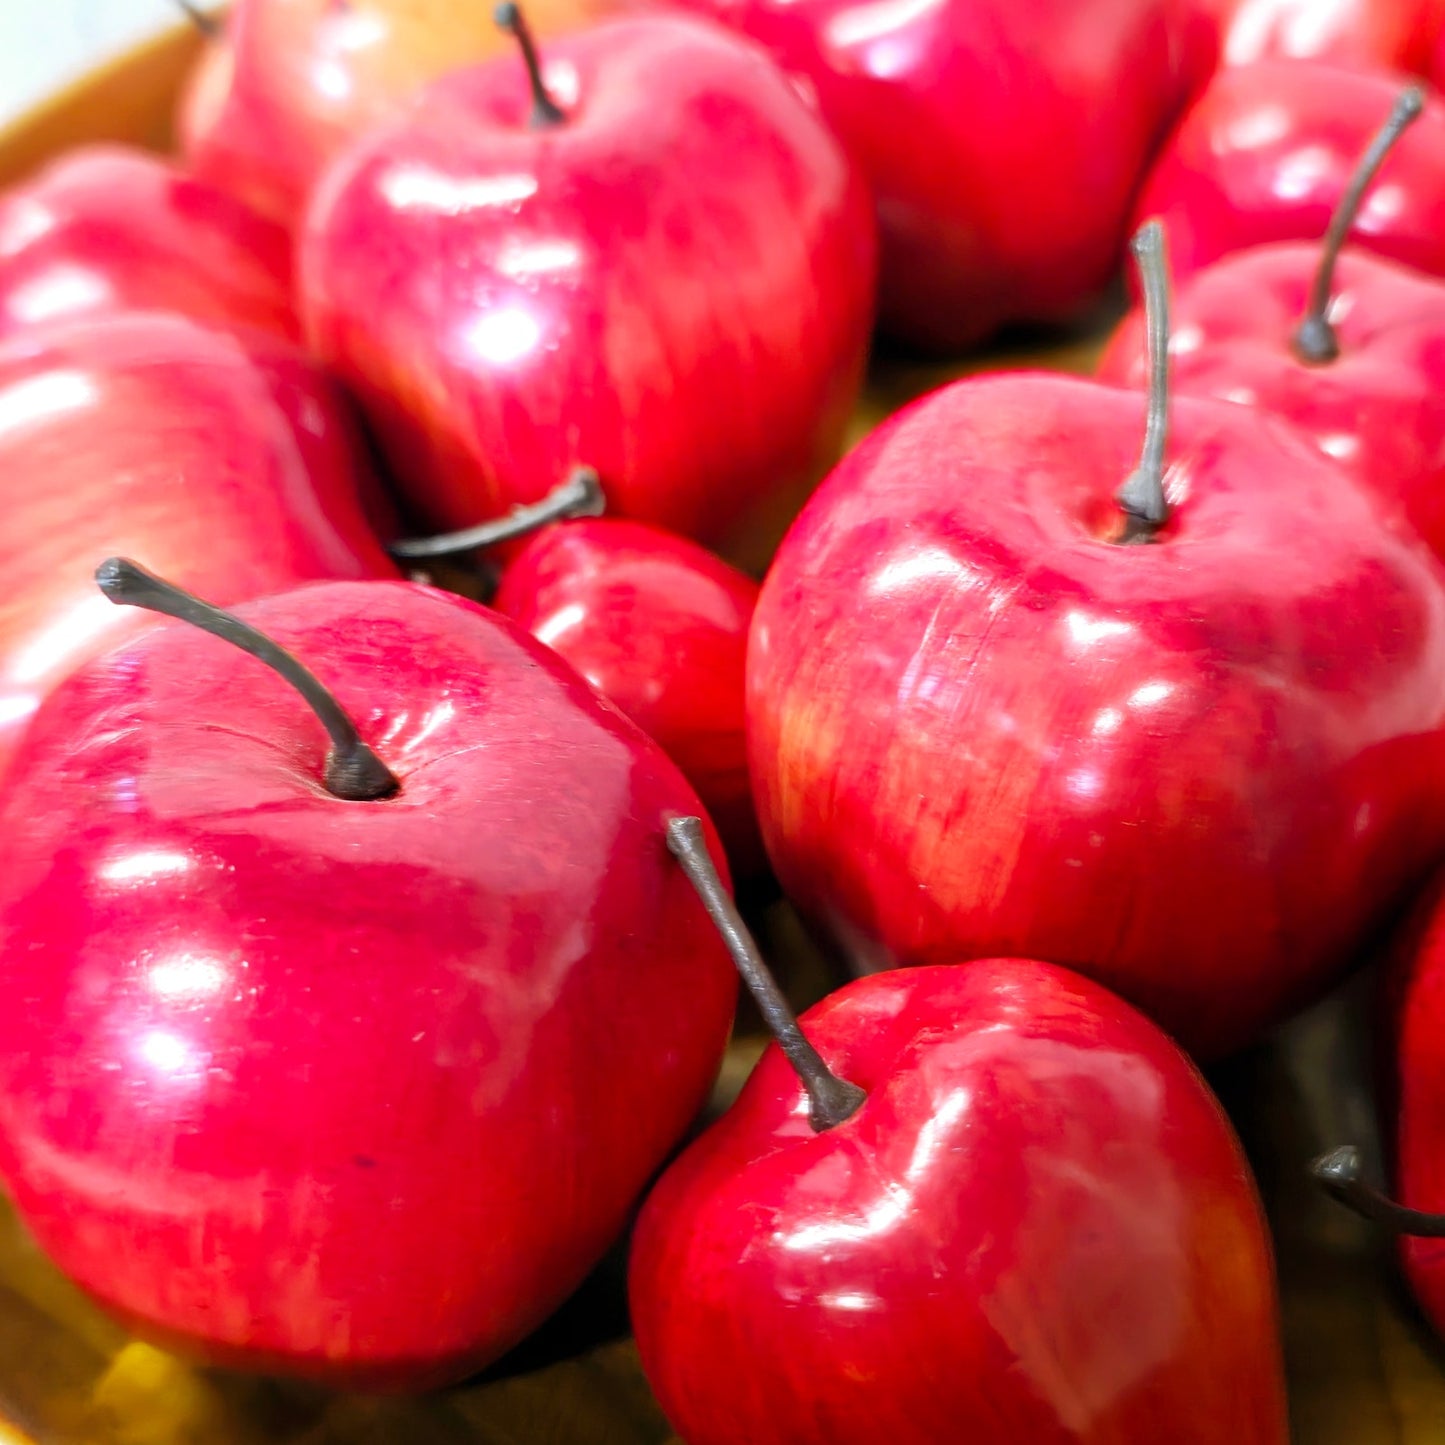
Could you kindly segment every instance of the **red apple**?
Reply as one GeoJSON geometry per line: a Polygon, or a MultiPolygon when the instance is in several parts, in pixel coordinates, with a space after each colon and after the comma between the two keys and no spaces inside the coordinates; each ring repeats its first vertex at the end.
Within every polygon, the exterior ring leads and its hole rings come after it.
{"type": "Polygon", "coordinates": [[[890,973],[853,983],[812,1010],[761,1061],[733,1109],[670,1168],[648,1201],[635,1232],[629,1292],[642,1365],[671,1423],[690,1445],[934,1445],[949,1439],[984,1445],[1284,1444],[1288,1437],[1270,1245],[1247,1165],[1220,1107],[1177,1048],[1143,1017],[1104,990],[1063,969],[1016,959],[890,973]],[[840,1107],[817,1111],[785,1056],[803,1041],[822,1073],[855,1089],[840,1107]]]}
{"type": "MultiPolygon", "coordinates": [[[[1315,241],[1325,233],[1362,154],[1391,111],[1404,82],[1394,72],[1354,70],[1308,61],[1276,61],[1222,70],[1180,124],[1148,178],[1136,208],[1137,217],[1162,219],[1168,232],[1176,275],[1183,279],[1231,252],[1276,241],[1315,241]]],[[[1445,275],[1445,103],[1431,96],[1419,121],[1394,149],[1355,224],[1353,239],[1362,247],[1431,274],[1445,275]]]]}
{"type": "Polygon", "coordinates": [[[689,4],[757,39],[816,96],[823,113],[861,165],[873,189],[882,237],[880,308],[883,328],[907,343],[933,351],[957,351],[1011,321],[1069,321],[1098,297],[1117,271],[1138,181],[1185,96],[1171,0],[942,0],[928,5],[858,5],[855,0],[688,0],[689,4]]]}
{"type": "Polygon", "coordinates": [[[663,17],[605,24],[548,48],[544,67],[554,98],[517,57],[460,73],[427,89],[408,118],[355,148],[320,187],[301,246],[302,310],[313,348],[361,397],[411,501],[431,526],[461,528],[535,500],[579,462],[597,468],[615,512],[717,543],[752,535],[835,455],[858,387],[872,313],[874,240],[863,188],[834,140],[780,72],[756,48],[692,19],[663,17]]]}
{"type": "Polygon", "coordinates": [[[221,615],[115,560],[99,573],[108,595],[198,622],[287,673],[307,703],[237,650],[188,626],[157,628],[73,676],[41,709],[8,793],[0,844],[0,970],[11,1006],[0,1012],[0,1167],[20,1214],[60,1267],[104,1304],[142,1328],[231,1363],[399,1388],[453,1379],[487,1362],[531,1330],[578,1282],[620,1231],[633,1202],[704,1098],[726,1043],[736,986],[725,952],[664,844],[665,819],[697,808],[694,794],[661,752],[549,650],[506,621],[465,600],[402,582],[316,584],[221,615]]]}
{"type": "MultiPolygon", "coordinates": [[[[296,222],[311,188],[329,163],[353,141],[404,112],[408,99],[429,80],[501,50],[503,43],[486,20],[485,7],[437,0],[235,0],[225,36],[204,54],[184,95],[179,118],[182,147],[190,166],[199,174],[234,191],[267,214],[288,225],[296,222]]],[[[531,10],[539,29],[546,35],[603,12],[607,0],[534,0],[531,10]]]]}
{"type": "MultiPolygon", "coordinates": [[[[1287,243],[1256,247],[1226,257],[1188,279],[1178,296],[1171,347],[1175,393],[1215,397],[1258,407],[1289,422],[1365,482],[1376,496],[1407,516],[1438,554],[1445,557],[1445,416],[1437,397],[1445,387],[1445,283],[1364,253],[1339,254],[1358,203],[1367,193],[1374,167],[1423,105],[1423,89],[1409,89],[1361,167],[1323,245],[1287,243]]],[[[1122,324],[1099,363],[1099,378],[1124,385],[1147,385],[1148,366],[1144,316],[1137,311],[1122,324]]]]}
{"type": "Polygon", "coordinates": [[[291,248],[288,233],[211,184],[186,175],[159,157],[119,147],[99,146],[70,151],[27,183],[0,196],[0,337],[50,321],[126,309],[176,311],[221,326],[265,329],[294,339],[298,330],[291,303],[291,248]]]}
{"type": "Polygon", "coordinates": [[[491,524],[447,536],[402,541],[390,547],[395,558],[418,561],[510,545],[519,546],[489,603],[568,660],[592,685],[662,746],[697,792],[722,837],[735,873],[755,873],[764,862],[748,778],[743,694],[747,635],[758,591],[753,580],[694,543],[646,524],[601,517],[605,499],[595,473],[582,467],[540,503],[491,524]]]}
{"type": "MultiPolygon", "coordinates": [[[[1019,954],[1077,967],[1131,999],[1200,1055],[1224,1053],[1321,991],[1444,846],[1445,584],[1423,542],[1381,519],[1376,501],[1300,436],[1237,405],[1181,399],[1167,434],[1164,377],[1156,374],[1144,462],[1135,468],[1143,398],[1075,378],[1023,374],[974,378],[933,393],[878,429],[825,483],[787,538],[764,585],[749,641],[748,722],[756,805],[772,862],[791,897],[841,939],[863,968],[1019,954]]],[[[1162,276],[1154,279],[1158,363],[1167,344],[1162,276]]]]}
{"type": "Polygon", "coordinates": [[[0,473],[7,481],[0,552],[0,772],[40,701],[73,669],[148,623],[143,615],[115,609],[96,593],[92,579],[96,558],[119,548],[143,553],[173,574],[230,603],[313,579],[395,576],[357,500],[362,475],[349,424],[324,378],[291,350],[260,335],[244,340],[177,316],[120,313],[45,328],[0,347],[0,473]]]}

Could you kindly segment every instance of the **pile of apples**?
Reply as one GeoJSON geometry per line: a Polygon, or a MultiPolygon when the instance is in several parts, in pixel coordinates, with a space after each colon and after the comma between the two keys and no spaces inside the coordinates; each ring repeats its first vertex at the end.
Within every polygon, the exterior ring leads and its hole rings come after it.
{"type": "Polygon", "coordinates": [[[0,200],[0,557],[0,1177],[39,1243],[91,1295],[146,1334],[224,1363],[374,1388],[434,1387],[486,1366],[538,1326],[631,1227],[631,1312],[645,1372],[690,1445],[1281,1444],[1288,1436],[1271,1242],[1241,1147],[1198,1071],[1320,997],[1412,906],[1385,1002],[1398,1204],[1371,1186],[1349,1141],[1315,1167],[1333,1193],[1399,1234],[1409,1280],[1445,1331],[1445,1053],[1445,590],[1445,99],[1445,0],[635,0],[551,0],[486,18],[464,0],[236,0],[188,84],[175,159],[106,147],[75,152],[0,200]],[[1139,295],[1090,380],[1037,371],[978,374],[921,397],[838,461],[872,346],[950,359],[1012,327],[1089,329],[1110,316],[1122,276],[1139,295]],[[768,872],[855,978],[798,1019],[733,903],[732,879],[764,896],[768,872]],[[673,1159],[716,1079],[742,976],[775,1038],[732,1109],[673,1159]]]}

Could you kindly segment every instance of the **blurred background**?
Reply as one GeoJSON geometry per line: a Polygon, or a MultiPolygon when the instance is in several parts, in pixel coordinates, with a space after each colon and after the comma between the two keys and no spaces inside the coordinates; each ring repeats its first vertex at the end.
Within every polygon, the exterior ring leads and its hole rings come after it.
{"type": "MultiPolygon", "coordinates": [[[[110,55],[120,53],[144,37],[178,22],[179,12],[172,0],[41,0],[0,0],[0,125],[27,110],[49,92],[65,84],[110,55]]],[[[216,0],[200,0],[208,8],[216,0]]]]}

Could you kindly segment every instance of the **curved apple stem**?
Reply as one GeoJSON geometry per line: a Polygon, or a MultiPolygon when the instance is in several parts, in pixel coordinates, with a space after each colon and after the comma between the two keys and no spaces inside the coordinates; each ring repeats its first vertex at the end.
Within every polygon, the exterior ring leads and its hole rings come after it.
{"type": "Polygon", "coordinates": [[[1397,100],[1387,120],[1368,147],[1336,209],[1322,245],[1322,253],[1307,308],[1292,341],[1297,358],[1309,365],[1330,364],[1340,355],[1337,335],[1328,317],[1338,259],[1367,194],[1383,164],[1402,135],[1422,114],[1427,96],[1423,86],[1411,86],[1397,100]]]}
{"type": "Polygon", "coordinates": [[[601,516],[605,509],[605,500],[597,474],[591,468],[576,468],[567,479],[537,503],[516,508],[506,517],[485,522],[464,530],[430,537],[405,539],[389,544],[387,550],[396,559],[440,558],[485,549],[526,535],[552,522],[569,519],[601,516]]]}
{"type": "Polygon", "coordinates": [[[494,10],[494,20],[498,27],[514,36],[521,50],[531,86],[533,106],[530,122],[531,128],[538,129],[564,123],[567,117],[546,88],[534,39],[519,5],[512,0],[506,0],[494,10]]]}
{"type": "Polygon", "coordinates": [[[1366,1219],[1383,1226],[1395,1234],[1426,1238],[1445,1238],[1445,1215],[1431,1214],[1406,1208],[1393,1201],[1364,1181],[1360,1151],[1351,1145],[1333,1150],[1313,1162],[1312,1171],[1315,1178],[1336,1200],[1366,1219]]]}
{"type": "Polygon", "coordinates": [[[723,885],[706,846],[701,820],[694,816],[671,818],[667,828],[667,847],[678,860],[723,939],[742,978],[756,1002],[766,1024],[802,1082],[810,1103],[810,1124],[818,1132],[838,1126],[854,1115],[866,1100],[866,1091],[832,1073],[800,1028],[797,1017],[762,958],[736,906],[723,885]]]}
{"type": "Polygon", "coordinates": [[[223,26],[215,17],[200,8],[190,0],[174,0],[175,5],[201,35],[208,39],[216,39],[222,34],[223,26]]]}
{"type": "Polygon", "coordinates": [[[1169,518],[1170,508],[1162,485],[1169,424],[1170,341],[1169,278],[1163,225],[1157,219],[1147,223],[1130,241],[1144,295],[1150,376],[1145,439],[1139,465],[1116,494],[1116,502],[1125,515],[1125,528],[1119,540],[1123,545],[1150,543],[1169,518]]]}
{"type": "Polygon", "coordinates": [[[133,606],[175,618],[226,641],[260,660],[293,686],[317,715],[332,741],[324,776],[325,787],[336,797],[350,801],[376,801],[390,796],[398,790],[400,783],[372,749],[360,737],[355,726],[331,692],[295,657],[240,619],[159,578],[128,559],[113,557],[101,564],[95,575],[97,584],[110,601],[118,605],[133,606]]]}

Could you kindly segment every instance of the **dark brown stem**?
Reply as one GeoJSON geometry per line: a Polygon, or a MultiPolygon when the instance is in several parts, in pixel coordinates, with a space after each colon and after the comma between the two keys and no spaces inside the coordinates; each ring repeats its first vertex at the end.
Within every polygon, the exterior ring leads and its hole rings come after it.
{"type": "Polygon", "coordinates": [[[1150,375],[1145,438],[1139,465],[1116,494],[1116,502],[1125,516],[1125,528],[1119,540],[1124,545],[1150,543],[1169,518],[1170,510],[1163,484],[1169,421],[1170,340],[1169,279],[1163,225],[1157,220],[1148,222],[1131,241],[1144,297],[1150,375]]]}
{"type": "Polygon", "coordinates": [[[512,0],[506,0],[494,10],[494,20],[498,27],[514,36],[521,50],[531,86],[533,106],[529,124],[535,129],[545,128],[565,122],[566,115],[547,90],[541,71],[540,61],[534,39],[519,5],[512,0]]]}
{"type": "Polygon", "coordinates": [[[863,1089],[834,1075],[802,1031],[795,1014],[763,960],[743,920],[721,880],[708,851],[699,817],[674,817],[667,826],[667,841],[722,937],[745,984],[751,992],[768,1027],[801,1080],[810,1102],[810,1122],[815,1132],[833,1128],[851,1118],[867,1099],[863,1089]]]}
{"type": "Polygon", "coordinates": [[[1426,1238],[1445,1238],[1445,1216],[1421,1212],[1399,1205],[1365,1182],[1360,1151],[1347,1145],[1334,1150],[1316,1160],[1312,1166],[1314,1177],[1336,1200],[1364,1218],[1380,1225],[1395,1234],[1426,1238]]]}
{"type": "Polygon", "coordinates": [[[1426,96],[1423,86],[1411,86],[1400,95],[1390,115],[1367,149],[1334,213],[1325,238],[1307,309],[1292,340],[1296,356],[1307,365],[1330,364],[1339,357],[1338,338],[1328,316],[1333,294],[1335,273],[1340,253],[1352,229],[1360,209],[1383,164],[1403,134],[1423,112],[1426,96]]]}
{"type": "Polygon", "coordinates": [[[176,6],[203,37],[213,40],[220,36],[223,28],[221,23],[213,16],[200,8],[190,0],[173,0],[176,6]]]}
{"type": "Polygon", "coordinates": [[[480,550],[526,535],[550,523],[566,519],[601,516],[606,507],[598,475],[589,468],[578,468],[561,484],[539,502],[514,509],[507,517],[486,522],[464,530],[430,537],[405,539],[389,544],[388,551],[397,559],[439,558],[480,550]]]}
{"type": "Polygon", "coordinates": [[[169,616],[226,641],[258,659],[292,685],[315,712],[333,743],[325,765],[324,786],[336,797],[350,801],[376,801],[397,792],[400,783],[370,747],[361,739],[353,722],[327,688],[290,653],[240,619],[155,576],[129,559],[114,557],[101,564],[95,575],[100,589],[113,603],[136,607],[169,616]]]}

